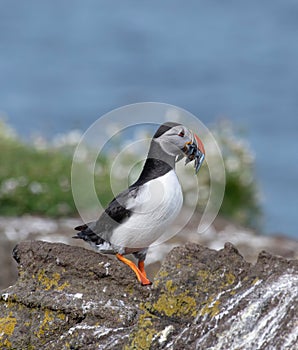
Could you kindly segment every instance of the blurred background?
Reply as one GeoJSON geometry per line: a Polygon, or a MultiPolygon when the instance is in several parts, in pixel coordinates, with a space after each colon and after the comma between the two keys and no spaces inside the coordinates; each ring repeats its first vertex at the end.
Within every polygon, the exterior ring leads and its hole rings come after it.
{"type": "MultiPolygon", "coordinates": [[[[241,225],[255,229],[268,236],[282,234],[292,239],[297,239],[298,119],[298,2],[293,0],[240,2],[231,0],[223,2],[190,0],[186,3],[174,0],[144,2],[136,1],[83,1],[74,0],[28,1],[2,0],[0,4],[0,147],[0,224],[2,256],[9,254],[11,246],[33,232],[43,236],[51,232],[51,241],[56,239],[55,232],[69,232],[77,217],[70,186],[70,169],[73,150],[85,129],[102,115],[122,105],[145,101],[163,102],[176,105],[189,111],[201,119],[214,133],[223,151],[227,174],[227,190],[221,214],[224,218],[241,225]]],[[[98,190],[103,202],[108,202],[112,194],[107,186],[109,155],[98,160],[98,190]]]]}

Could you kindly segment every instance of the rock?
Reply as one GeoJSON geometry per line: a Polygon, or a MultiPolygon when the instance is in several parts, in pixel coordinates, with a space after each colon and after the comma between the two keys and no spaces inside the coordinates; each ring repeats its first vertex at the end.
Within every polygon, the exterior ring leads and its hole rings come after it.
{"type": "Polygon", "coordinates": [[[14,258],[18,262],[19,276],[16,284],[3,291],[0,302],[0,349],[192,349],[297,349],[298,319],[298,261],[277,257],[265,252],[261,253],[256,264],[247,263],[230,242],[221,250],[217,251],[192,243],[173,249],[166,258],[151,287],[143,287],[138,284],[132,271],[113,257],[104,256],[80,247],[74,247],[59,243],[50,243],[38,241],[27,241],[19,244],[13,251],[14,258]]]}
{"type": "Polygon", "coordinates": [[[38,241],[28,241],[20,244],[14,249],[13,254],[19,265],[19,278],[16,285],[7,289],[2,296],[0,314],[6,315],[0,321],[0,334],[6,330],[0,345],[20,349],[60,349],[64,348],[75,349],[88,348],[93,349],[101,344],[107,344],[107,349],[112,335],[113,341],[112,346],[128,337],[127,330],[133,325],[137,312],[137,304],[149,296],[149,288],[143,288],[135,282],[134,277],[126,266],[119,267],[119,263],[112,258],[78,247],[73,247],[59,243],[54,244],[38,241]]]}
{"type": "MultiPolygon", "coordinates": [[[[149,250],[146,258],[147,272],[152,279],[160,268],[162,262],[170,251],[175,247],[184,245],[189,242],[200,244],[216,250],[222,249],[227,241],[235,245],[241,254],[248,262],[255,263],[259,253],[263,249],[275,255],[280,255],[286,258],[293,259],[298,259],[298,241],[284,235],[263,235],[250,229],[239,226],[218,216],[216,218],[210,227],[203,232],[198,232],[198,227],[202,218],[200,213],[197,212],[193,213],[184,206],[177,219],[169,229],[179,233],[175,235],[169,240],[149,250]],[[181,222],[186,222],[186,225],[181,232],[181,222]]],[[[73,227],[83,224],[79,218],[67,218],[53,219],[28,215],[20,217],[0,217],[0,290],[4,289],[16,282],[17,270],[16,265],[11,256],[11,251],[16,244],[20,241],[29,240],[39,240],[56,243],[58,242],[88,248],[87,244],[81,240],[74,240],[72,237],[74,233],[73,227]]]]}
{"type": "MultiPolygon", "coordinates": [[[[293,349],[297,346],[298,284],[298,261],[290,261],[276,257],[264,252],[260,254],[258,261],[254,266],[244,261],[235,248],[229,242],[222,251],[210,250],[198,245],[189,244],[182,248],[174,249],[168,256],[155,280],[150,299],[146,304],[146,325],[143,329],[143,334],[151,334],[150,344],[153,349],[162,348],[163,342],[171,349],[293,349]],[[168,326],[172,332],[165,338],[164,333],[168,326]]],[[[139,333],[143,323],[141,319],[137,325],[133,340],[137,343],[141,340],[139,333]]]]}

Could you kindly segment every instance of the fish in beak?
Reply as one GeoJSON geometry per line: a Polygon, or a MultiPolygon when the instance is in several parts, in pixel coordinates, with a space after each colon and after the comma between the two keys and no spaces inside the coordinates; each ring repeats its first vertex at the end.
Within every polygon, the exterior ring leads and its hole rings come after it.
{"type": "Polygon", "coordinates": [[[196,175],[197,174],[205,158],[205,150],[202,142],[198,136],[195,133],[191,132],[192,138],[192,140],[186,143],[183,149],[183,152],[186,157],[185,165],[194,160],[194,166],[196,175]]]}

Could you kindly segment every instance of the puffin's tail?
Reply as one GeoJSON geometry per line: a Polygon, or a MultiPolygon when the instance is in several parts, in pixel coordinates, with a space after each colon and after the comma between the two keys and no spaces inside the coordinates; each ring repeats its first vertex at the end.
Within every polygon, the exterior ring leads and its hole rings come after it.
{"type": "Polygon", "coordinates": [[[90,223],[81,225],[74,228],[77,231],[79,231],[76,236],[71,237],[77,239],[82,239],[92,245],[100,245],[104,243],[104,240],[95,233],[92,229],[94,227],[95,227],[94,222],[92,222],[90,223]]]}

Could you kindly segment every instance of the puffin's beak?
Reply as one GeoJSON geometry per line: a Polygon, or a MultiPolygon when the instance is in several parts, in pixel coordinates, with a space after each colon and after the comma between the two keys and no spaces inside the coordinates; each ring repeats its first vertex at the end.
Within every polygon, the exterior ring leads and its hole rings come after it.
{"type": "Polygon", "coordinates": [[[201,140],[196,134],[191,132],[192,136],[192,140],[186,143],[184,147],[183,151],[186,157],[186,161],[185,164],[187,164],[192,161],[195,160],[194,166],[195,168],[195,173],[197,174],[204,160],[205,156],[205,150],[203,144],[201,140]]]}

